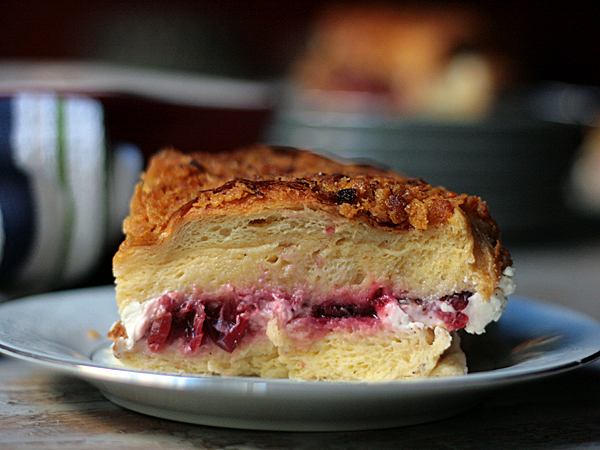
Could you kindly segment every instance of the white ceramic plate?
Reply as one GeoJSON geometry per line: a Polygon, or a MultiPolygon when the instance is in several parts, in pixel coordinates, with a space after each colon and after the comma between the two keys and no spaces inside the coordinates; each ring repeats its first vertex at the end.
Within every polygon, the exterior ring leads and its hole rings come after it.
{"type": "Polygon", "coordinates": [[[417,381],[356,382],[337,382],[278,380],[243,377],[187,376],[150,373],[128,370],[113,359],[109,349],[110,341],[104,337],[117,316],[113,287],[102,287],[40,295],[0,304],[0,350],[5,353],[83,378],[99,388],[107,398],[124,407],[158,417],[205,425],[268,430],[304,430],[308,431],[372,429],[421,423],[455,415],[471,407],[495,389],[526,380],[558,373],[579,367],[600,357],[600,323],[578,313],[540,302],[512,296],[505,315],[482,336],[463,339],[471,372],[465,376],[417,381]]]}

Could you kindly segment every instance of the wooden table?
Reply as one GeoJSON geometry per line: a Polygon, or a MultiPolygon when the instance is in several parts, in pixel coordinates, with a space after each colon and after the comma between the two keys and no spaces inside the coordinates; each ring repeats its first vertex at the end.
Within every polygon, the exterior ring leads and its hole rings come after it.
{"type": "MultiPolygon", "coordinates": [[[[55,373],[37,365],[0,355],[0,448],[125,449],[179,448],[244,450],[255,449],[383,449],[395,448],[436,450],[481,449],[491,450],[600,448],[600,362],[560,375],[526,383],[497,391],[467,413],[435,423],[393,429],[361,432],[309,433],[282,433],[225,429],[185,424],[151,417],[126,410],[106,400],[96,388],[76,378],[55,373]]],[[[600,319],[600,240],[552,247],[519,249],[513,252],[517,270],[518,293],[570,306],[600,319]]]]}

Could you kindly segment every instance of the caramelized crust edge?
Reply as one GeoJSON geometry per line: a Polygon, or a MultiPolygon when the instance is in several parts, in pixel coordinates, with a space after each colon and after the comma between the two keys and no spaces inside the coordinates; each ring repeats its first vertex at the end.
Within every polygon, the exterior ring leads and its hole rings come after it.
{"type": "Polygon", "coordinates": [[[434,187],[419,179],[408,178],[396,173],[365,165],[345,164],[303,150],[262,146],[257,146],[219,154],[201,153],[184,154],[171,149],[163,150],[153,157],[135,190],[131,203],[131,213],[124,223],[125,240],[120,249],[157,244],[170,236],[175,227],[188,220],[216,215],[247,214],[257,210],[283,208],[300,209],[305,208],[324,209],[352,220],[364,221],[373,226],[400,233],[412,230],[423,230],[444,224],[453,216],[457,209],[467,216],[474,233],[492,250],[500,272],[512,264],[509,253],[501,244],[498,226],[491,216],[486,203],[478,197],[456,193],[440,187],[434,187]]]}

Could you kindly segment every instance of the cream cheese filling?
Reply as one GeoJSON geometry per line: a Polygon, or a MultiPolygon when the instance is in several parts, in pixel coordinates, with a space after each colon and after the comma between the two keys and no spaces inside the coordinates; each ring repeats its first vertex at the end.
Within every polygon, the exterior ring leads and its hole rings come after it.
{"type": "MultiPolygon", "coordinates": [[[[502,277],[488,302],[477,292],[468,298],[468,303],[462,312],[468,316],[468,321],[465,327],[466,332],[474,334],[482,334],[489,323],[498,320],[504,311],[507,301],[507,296],[513,293],[515,289],[515,284],[513,280],[514,270],[511,266],[504,270],[502,277]]],[[[150,327],[154,316],[159,306],[160,297],[143,303],[132,302],[125,306],[121,313],[121,322],[127,331],[127,338],[118,340],[115,348],[121,350],[131,350],[137,341],[144,337],[150,327]]],[[[377,309],[377,316],[383,326],[390,327],[397,330],[422,329],[427,326],[443,326],[440,322],[430,323],[426,316],[420,317],[418,313],[413,314],[413,307],[409,314],[402,309],[398,301],[388,301],[381,307],[377,309]]],[[[259,313],[265,323],[273,317],[278,316],[282,319],[291,319],[290,310],[284,298],[274,293],[273,300],[267,304],[267,308],[259,313]]],[[[441,302],[441,309],[445,312],[454,312],[453,308],[449,303],[441,302]]]]}
{"type": "Polygon", "coordinates": [[[506,267],[500,280],[489,300],[485,301],[481,294],[477,293],[473,294],[469,299],[468,305],[463,311],[469,319],[464,331],[474,334],[482,334],[489,323],[497,321],[505,310],[508,295],[512,294],[515,290],[515,284],[513,277],[515,272],[512,267],[506,267]]]}

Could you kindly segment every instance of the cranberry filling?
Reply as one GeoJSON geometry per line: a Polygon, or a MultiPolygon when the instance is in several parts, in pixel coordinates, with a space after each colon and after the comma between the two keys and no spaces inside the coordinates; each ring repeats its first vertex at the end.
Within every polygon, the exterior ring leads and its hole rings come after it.
{"type": "MultiPolygon", "coordinates": [[[[201,345],[204,339],[210,339],[218,346],[229,353],[233,352],[244,337],[248,329],[250,315],[256,310],[257,306],[251,303],[239,302],[233,299],[219,303],[212,301],[188,300],[181,294],[174,293],[165,295],[159,299],[147,336],[147,343],[151,352],[159,352],[165,345],[182,338],[184,345],[183,350],[186,354],[195,352],[201,345]]],[[[319,321],[326,320],[351,318],[368,319],[377,319],[377,307],[391,298],[378,289],[370,300],[359,304],[331,301],[311,307],[308,311],[297,311],[295,317],[309,316],[319,321]]],[[[468,316],[462,312],[466,308],[470,294],[463,292],[442,298],[437,302],[425,302],[421,300],[400,300],[401,304],[416,304],[425,314],[436,317],[445,324],[450,332],[465,327],[468,321],[468,316]],[[452,308],[444,308],[443,303],[448,304],[452,308]]]]}
{"type": "Polygon", "coordinates": [[[454,312],[450,311],[448,312],[443,311],[438,308],[436,312],[438,316],[446,325],[449,331],[453,331],[466,327],[468,320],[468,316],[462,312],[466,308],[470,294],[465,292],[456,294],[442,298],[442,301],[450,304],[454,310],[454,312]]]}
{"type": "Polygon", "coordinates": [[[171,295],[164,295],[159,301],[157,309],[152,319],[152,323],[148,335],[148,347],[153,352],[159,351],[165,344],[171,332],[173,321],[173,313],[177,305],[177,299],[171,295]]]}
{"type": "Polygon", "coordinates": [[[177,310],[173,318],[171,339],[181,336],[184,336],[185,347],[184,351],[187,353],[196,351],[202,343],[203,335],[203,329],[207,315],[205,312],[205,307],[201,302],[189,300],[183,303],[177,310]]]}
{"type": "Polygon", "coordinates": [[[231,300],[221,304],[209,303],[204,303],[199,300],[188,300],[181,303],[183,296],[175,294],[168,294],[160,298],[147,337],[148,347],[153,352],[159,352],[166,344],[182,337],[184,344],[184,353],[191,353],[197,350],[202,343],[204,336],[211,339],[215,344],[230,353],[236,348],[246,332],[248,324],[247,316],[251,308],[231,300]]]}
{"type": "Polygon", "coordinates": [[[377,314],[375,309],[374,304],[370,303],[365,305],[345,304],[331,302],[314,306],[311,313],[312,317],[317,318],[323,318],[328,319],[335,318],[368,317],[377,318],[377,314]]]}
{"type": "Polygon", "coordinates": [[[234,301],[230,300],[221,305],[207,304],[206,309],[206,317],[203,330],[210,339],[218,346],[230,353],[236,348],[245,334],[248,326],[248,308],[241,304],[236,305],[234,301]]]}

